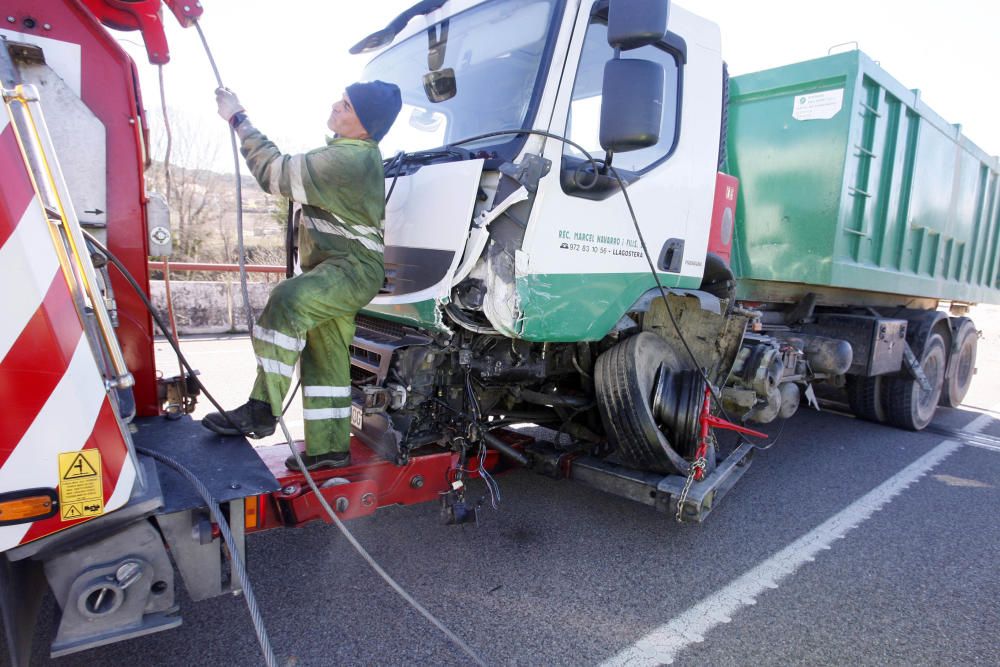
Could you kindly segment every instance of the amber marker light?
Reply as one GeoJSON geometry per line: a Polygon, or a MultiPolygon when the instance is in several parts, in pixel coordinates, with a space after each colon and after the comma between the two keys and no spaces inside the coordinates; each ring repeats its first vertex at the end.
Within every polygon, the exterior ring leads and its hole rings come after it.
{"type": "Polygon", "coordinates": [[[48,495],[32,495],[0,502],[0,525],[12,522],[18,522],[46,517],[54,513],[54,506],[53,499],[48,495]]]}
{"type": "Polygon", "coordinates": [[[244,525],[245,529],[253,529],[258,527],[259,517],[259,496],[256,496],[245,498],[244,505],[244,525]]]}

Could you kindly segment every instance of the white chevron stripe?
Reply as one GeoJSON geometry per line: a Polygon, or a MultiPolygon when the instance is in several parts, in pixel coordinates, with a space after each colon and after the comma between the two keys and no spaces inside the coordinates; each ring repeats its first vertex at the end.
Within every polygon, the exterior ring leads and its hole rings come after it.
{"type": "Polygon", "coordinates": [[[127,503],[131,495],[136,476],[136,471],[132,458],[126,458],[123,466],[118,478],[116,486],[112,494],[105,505],[105,512],[112,511],[119,508],[127,503]]]}
{"type": "Polygon", "coordinates": [[[303,395],[306,397],[319,397],[342,398],[350,396],[350,386],[303,386],[303,395]]]}
{"type": "Polygon", "coordinates": [[[350,417],[350,407],[344,408],[303,409],[303,417],[305,421],[313,421],[333,419],[341,419],[350,417]]]}
{"type": "Polygon", "coordinates": [[[0,328],[0,361],[5,357],[41,304],[58,270],[58,263],[43,213],[36,200],[32,199],[12,234],[0,249],[0,284],[4,291],[4,324],[0,328]]]}
{"type": "MultiPolygon", "coordinates": [[[[80,450],[93,432],[98,415],[106,396],[87,338],[81,333],[80,339],[66,372],[0,471],[0,492],[37,487],[55,488],[59,484],[58,467],[58,453],[80,450]]],[[[32,524],[0,526],[0,552],[18,544],[32,524]]]]}
{"type": "Polygon", "coordinates": [[[300,352],[306,347],[306,340],[293,337],[274,330],[266,329],[258,325],[254,327],[253,336],[263,342],[271,344],[293,352],[300,352]]]}

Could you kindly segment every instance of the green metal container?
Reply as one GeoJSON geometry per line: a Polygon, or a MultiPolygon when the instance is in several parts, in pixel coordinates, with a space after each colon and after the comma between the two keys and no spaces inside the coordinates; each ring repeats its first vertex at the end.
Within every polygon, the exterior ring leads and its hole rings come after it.
{"type": "Polygon", "coordinates": [[[1000,303],[1000,162],[977,147],[920,100],[919,92],[907,89],[859,50],[736,77],[731,82],[728,146],[729,170],[740,179],[733,261],[742,299],[760,300],[809,291],[811,285],[844,298],[854,291],[971,302],[1000,303]]]}

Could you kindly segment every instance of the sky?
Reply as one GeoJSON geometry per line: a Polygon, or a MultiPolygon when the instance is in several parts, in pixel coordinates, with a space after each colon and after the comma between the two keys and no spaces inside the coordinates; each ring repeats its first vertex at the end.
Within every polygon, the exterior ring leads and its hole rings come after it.
{"type": "MultiPolygon", "coordinates": [[[[996,83],[997,56],[995,32],[1000,23],[1000,3],[995,0],[841,0],[833,3],[808,0],[689,0],[681,6],[720,25],[723,55],[734,75],[824,56],[832,46],[852,41],[907,87],[920,89],[922,99],[949,122],[962,124],[963,133],[992,156],[1000,153],[1000,87],[996,83]]],[[[322,144],[331,103],[339,98],[344,87],[358,78],[369,56],[350,56],[347,50],[364,36],[383,27],[416,0],[372,0],[365,2],[302,0],[201,0],[205,10],[201,23],[226,86],[238,94],[253,122],[286,152],[300,152],[322,144]]],[[[219,171],[232,171],[226,127],[215,113],[215,81],[195,29],[181,29],[166,9],[164,17],[172,60],[164,69],[168,114],[174,125],[197,128],[198,140],[220,148],[196,155],[219,171]]],[[[148,64],[139,33],[116,33],[139,67],[144,99],[156,137],[160,123],[157,67],[148,64]]]]}

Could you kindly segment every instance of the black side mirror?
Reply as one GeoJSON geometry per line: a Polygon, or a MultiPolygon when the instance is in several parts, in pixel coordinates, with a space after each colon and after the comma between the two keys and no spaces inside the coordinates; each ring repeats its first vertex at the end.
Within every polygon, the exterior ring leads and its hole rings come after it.
{"type": "Polygon", "coordinates": [[[659,63],[643,60],[616,60],[607,61],[604,71],[600,126],[600,145],[607,151],[614,153],[629,151],[656,145],[659,141],[664,95],[664,69],[659,63]]]}
{"type": "Polygon", "coordinates": [[[612,47],[622,50],[629,50],[656,43],[663,39],[667,31],[670,0],[611,0],[608,11],[608,42],[612,47]]]}

